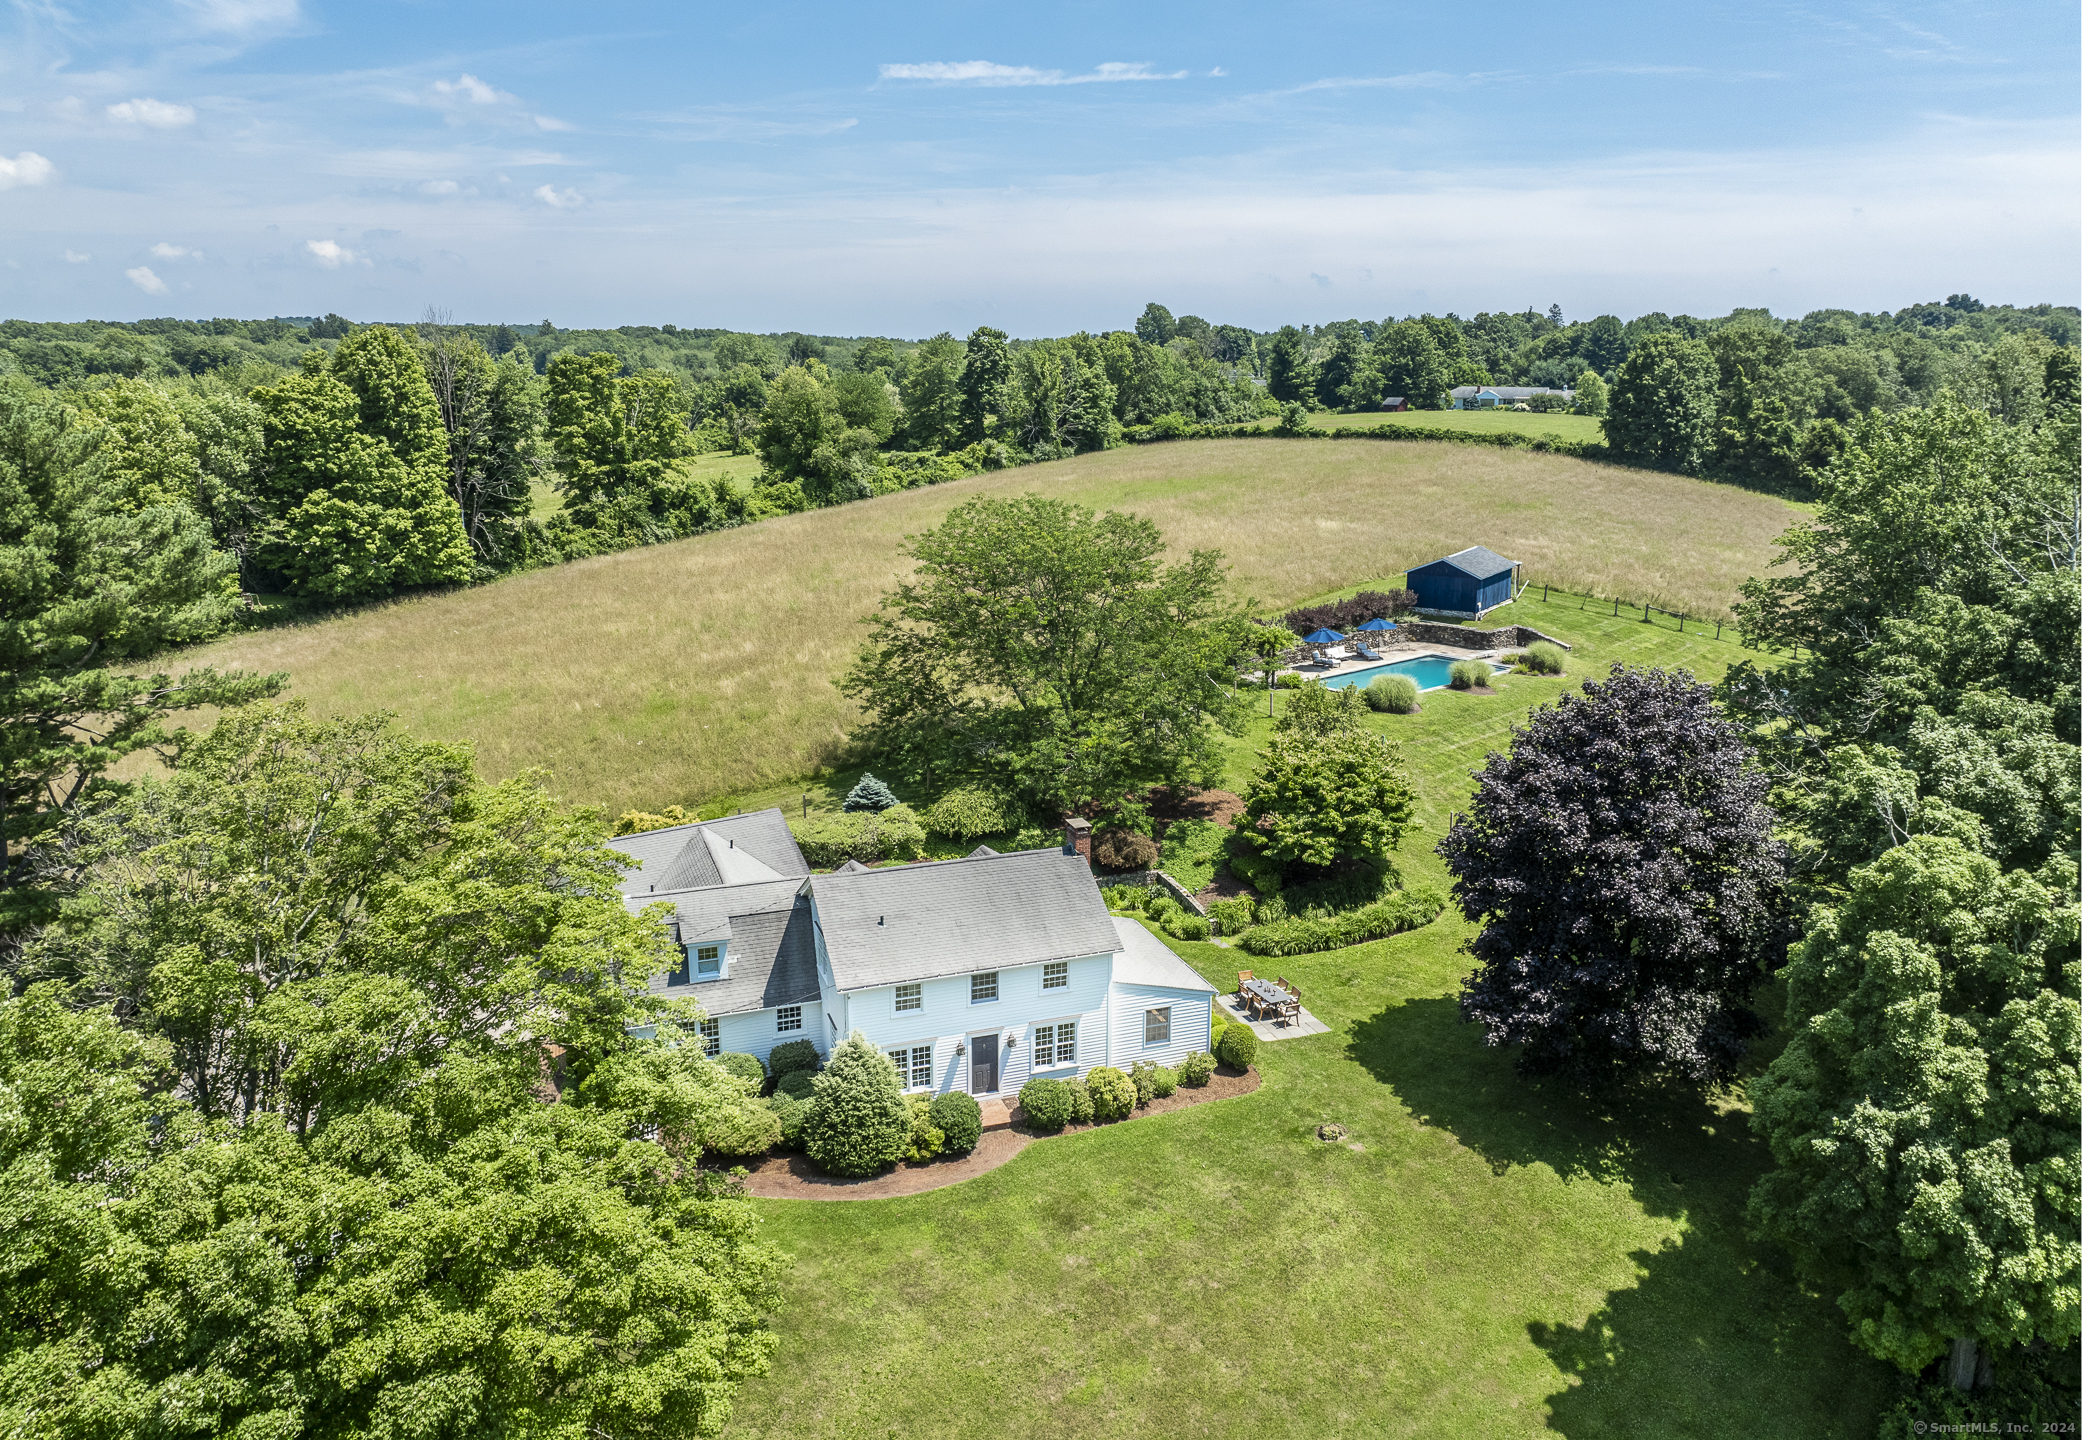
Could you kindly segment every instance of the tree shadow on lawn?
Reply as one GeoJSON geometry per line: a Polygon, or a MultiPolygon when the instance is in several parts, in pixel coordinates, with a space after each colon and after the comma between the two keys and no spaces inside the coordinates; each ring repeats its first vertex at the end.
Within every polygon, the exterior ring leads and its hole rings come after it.
{"type": "Polygon", "coordinates": [[[1829,1436],[1869,1435],[1888,1383],[1887,1371],[1849,1346],[1835,1305],[1800,1288],[1780,1252],[1750,1242],[1743,1217],[1747,1194],[1770,1157],[1731,1095],[1679,1085],[1640,1084],[1595,1091],[1557,1081],[1527,1081],[1512,1069],[1516,1052],[1484,1046],[1477,1027],[1460,1021],[1456,997],[1427,997],[1391,1006],[1352,1027],[1347,1054],[1395,1092],[1420,1124],[1448,1131],[1500,1176],[1515,1166],[1545,1164],[1563,1179],[1625,1186],[1648,1215],[1683,1221],[1683,1238],[1659,1250],[1632,1252],[1640,1276],[1632,1287],[1616,1289],[1580,1326],[1531,1320],[1526,1332],[1565,1378],[1548,1400],[1550,1428],[1571,1437],[1757,1434],[1829,1436]]]}

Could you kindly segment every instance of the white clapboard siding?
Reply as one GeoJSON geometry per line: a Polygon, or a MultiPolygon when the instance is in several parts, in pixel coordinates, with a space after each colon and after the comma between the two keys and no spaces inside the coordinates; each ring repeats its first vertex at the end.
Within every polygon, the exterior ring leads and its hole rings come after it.
{"type": "Polygon", "coordinates": [[[798,1039],[809,1039],[824,1053],[828,1053],[828,1030],[820,1002],[808,1001],[802,1005],[802,1028],[796,1031],[782,1032],[777,1030],[777,1009],[769,1009],[719,1017],[721,1050],[754,1055],[764,1063],[775,1045],[798,1039]]]}
{"type": "Polygon", "coordinates": [[[1209,1049],[1212,997],[1208,992],[1137,984],[1116,983],[1111,987],[1110,1046],[1106,1062],[1126,1072],[1138,1060],[1175,1068],[1190,1053],[1209,1049]],[[1169,1005],[1171,1009],[1171,1039],[1163,1044],[1144,1043],[1144,1016],[1147,1009],[1169,1005]]]}

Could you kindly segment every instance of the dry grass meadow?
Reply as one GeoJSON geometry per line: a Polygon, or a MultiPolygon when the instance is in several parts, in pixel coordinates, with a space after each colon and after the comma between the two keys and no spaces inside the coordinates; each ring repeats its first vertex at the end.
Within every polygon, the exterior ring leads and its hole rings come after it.
{"type": "Polygon", "coordinates": [[[1478,543],[1523,562],[1533,583],[1724,616],[1742,580],[1768,564],[1771,542],[1798,513],[1780,500],[1689,479],[1544,455],[1445,444],[1247,440],[1168,444],[1111,451],[780,519],[216,643],[173,661],[290,673],[293,693],[322,713],[391,710],[416,734],[472,742],[488,777],[547,766],[563,798],[607,810],[705,804],[812,772],[837,757],[855,715],[833,685],[862,637],[859,621],[906,568],[902,542],[969,496],[1037,492],[1150,517],[1175,549],[1218,548],[1228,556],[1235,591],[1269,609],[1360,586],[1399,584],[1405,568],[1478,543]]]}

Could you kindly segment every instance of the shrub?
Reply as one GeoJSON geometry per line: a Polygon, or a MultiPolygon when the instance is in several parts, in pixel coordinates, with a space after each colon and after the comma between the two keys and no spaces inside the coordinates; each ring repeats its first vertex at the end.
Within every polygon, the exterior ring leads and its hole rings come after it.
{"type": "Polygon", "coordinates": [[[1368,620],[1389,619],[1414,609],[1418,599],[1413,591],[1401,589],[1388,592],[1363,591],[1347,599],[1314,606],[1303,607],[1286,613],[1281,622],[1297,636],[1304,636],[1323,627],[1349,632],[1368,620]]]}
{"type": "Polygon", "coordinates": [[[1166,922],[1163,929],[1174,938],[1186,941],[1204,941],[1210,937],[1210,927],[1208,921],[1200,916],[1189,914],[1182,914],[1166,922]]]}
{"type": "Polygon", "coordinates": [[[1464,690],[1488,685],[1493,674],[1487,662],[1468,660],[1454,662],[1449,669],[1449,687],[1455,689],[1464,690]]]}
{"type": "Polygon", "coordinates": [[[616,822],[612,834],[617,837],[672,827],[687,823],[690,817],[681,805],[667,806],[660,814],[634,810],[623,812],[616,822]]]}
{"type": "Polygon", "coordinates": [[[922,817],[925,828],[932,833],[965,840],[1004,832],[1015,828],[1023,818],[1023,811],[1016,801],[1002,793],[979,786],[963,786],[948,792],[930,806],[922,817]]]}
{"type": "Polygon", "coordinates": [[[1108,831],[1099,836],[1094,845],[1093,854],[1101,866],[1114,870],[1132,870],[1145,869],[1155,864],[1161,852],[1157,842],[1147,836],[1130,831],[1117,829],[1108,831]]]}
{"type": "Polygon", "coordinates": [[[718,1109],[706,1117],[701,1129],[700,1142],[704,1150],[729,1156],[751,1156],[765,1153],[781,1141],[784,1132],[779,1117],[762,1102],[751,1098],[740,1103],[718,1109]]]}
{"type": "Polygon", "coordinates": [[[777,1080],[793,1071],[815,1074],[821,1063],[814,1041],[799,1039],[782,1043],[774,1047],[767,1058],[767,1072],[777,1080]]]}
{"type": "Polygon", "coordinates": [[[882,812],[820,813],[788,823],[806,859],[812,866],[829,868],[853,859],[868,863],[886,859],[909,860],[921,857],[927,835],[911,808],[898,804],[882,812]]]}
{"type": "Polygon", "coordinates": [[[1528,647],[1522,658],[1522,663],[1527,670],[1537,674],[1558,675],[1564,672],[1564,654],[1560,647],[1550,642],[1540,641],[1528,647]]]}
{"type": "Polygon", "coordinates": [[[1037,1078],[1028,1081],[1019,1091],[1019,1103],[1025,1120],[1030,1128],[1049,1133],[1059,1132],[1072,1119],[1076,1106],[1069,1085],[1055,1079],[1037,1078]]]}
{"type": "Polygon", "coordinates": [[[1103,894],[1110,909],[1125,912],[1138,912],[1146,908],[1151,899],[1151,893],[1146,887],[1131,885],[1104,887],[1103,894]]]}
{"type": "Polygon", "coordinates": [[[1138,1107],[1146,1105],[1155,1095],[1155,1075],[1157,1068],[1152,1062],[1138,1060],[1130,1066],[1129,1079],[1135,1091],[1135,1103],[1138,1107]]]}
{"type": "MultiPolygon", "coordinates": [[[[1207,1085],[1213,1073],[1216,1061],[1213,1054],[1205,1051],[1196,1051],[1189,1054],[1181,1063],[1178,1073],[1179,1082],[1188,1088],[1199,1088],[1207,1085]]],[[[1220,1013],[1219,1006],[1215,1008],[1218,1017],[1220,1013]]]]}
{"type": "Polygon", "coordinates": [[[1057,847],[1062,839],[1060,832],[1043,827],[1028,826],[1020,829],[1007,844],[1007,850],[1013,852],[1057,847]]]}
{"type": "Polygon", "coordinates": [[[715,1063],[733,1075],[751,1082],[755,1093],[764,1086],[767,1073],[765,1067],[758,1058],[749,1054],[734,1052],[724,1052],[715,1057],[715,1063]]]}
{"type": "Polygon", "coordinates": [[[880,812],[897,805],[899,801],[890,788],[871,774],[864,774],[844,799],[841,809],[846,812],[880,812]]]}
{"type": "Polygon", "coordinates": [[[802,1130],[810,1108],[806,1100],[784,1091],[769,1098],[766,1103],[777,1119],[780,1127],[780,1147],[797,1152],[802,1148],[802,1130]]]}
{"type": "Polygon", "coordinates": [[[792,1070],[781,1075],[775,1084],[775,1095],[789,1097],[807,1103],[814,1094],[814,1076],[810,1071],[792,1070]]]}
{"type": "Polygon", "coordinates": [[[1248,1024],[1235,1023],[1227,1026],[1223,1031],[1215,1053],[1221,1062],[1237,1070],[1247,1070],[1254,1061],[1260,1042],[1258,1037],[1248,1024]]]}
{"type": "Polygon", "coordinates": [[[1082,1078],[1061,1082],[1071,1096],[1071,1123],[1090,1124],[1094,1118],[1094,1105],[1088,1086],[1082,1078]]]}
{"type": "Polygon", "coordinates": [[[1155,1066],[1151,1078],[1151,1096],[1156,1099],[1168,1098],[1176,1092],[1179,1082],[1178,1073],[1168,1067],[1155,1066]]]}
{"type": "Polygon", "coordinates": [[[1411,890],[1395,892],[1391,897],[1359,909],[1325,916],[1295,918],[1254,928],[1239,941],[1239,948],[1255,956],[1273,958],[1319,952],[1354,945],[1415,929],[1431,922],[1444,906],[1444,898],[1434,886],[1421,886],[1411,890]]]}
{"type": "Polygon", "coordinates": [[[1295,672],[1288,671],[1277,674],[1275,680],[1275,689],[1300,689],[1304,683],[1304,678],[1295,672]]]}
{"type": "Polygon", "coordinates": [[[1225,936],[1239,935],[1250,926],[1254,918],[1254,905],[1251,897],[1243,896],[1211,902],[1208,906],[1209,918],[1219,926],[1220,933],[1225,936]]]}
{"type": "Polygon", "coordinates": [[[803,1131],[805,1150],[814,1162],[831,1173],[855,1176],[873,1175],[898,1161],[911,1143],[911,1117],[893,1061],[856,1031],[834,1049],[824,1070],[813,1079],[813,1097],[803,1131]]]}
{"type": "Polygon", "coordinates": [[[923,1095],[906,1096],[909,1125],[908,1135],[902,1158],[909,1163],[920,1163],[931,1160],[940,1154],[945,1142],[945,1135],[932,1120],[929,1103],[923,1095]]]}
{"type": "Polygon", "coordinates": [[[1233,1022],[1228,1013],[1219,1004],[1211,1003],[1210,1031],[1209,1042],[1210,1050],[1217,1050],[1220,1037],[1225,1027],[1233,1022]]]}
{"type": "Polygon", "coordinates": [[[1364,699],[1371,710],[1382,713],[1405,714],[1413,713],[1419,705],[1419,689],[1414,679],[1406,675],[1395,674],[1378,676],[1368,684],[1363,692],[1364,699]]]}
{"type": "Polygon", "coordinates": [[[979,1142],[982,1134],[981,1106],[972,1095],[958,1091],[949,1091],[934,1098],[930,1104],[931,1120],[943,1134],[945,1151],[960,1153],[972,1151],[979,1142]]]}
{"type": "Polygon", "coordinates": [[[1085,1087],[1089,1095],[1093,1119],[1097,1121],[1112,1121],[1128,1117],[1137,1103],[1137,1088],[1129,1076],[1113,1066],[1099,1066],[1085,1076],[1085,1087]]]}

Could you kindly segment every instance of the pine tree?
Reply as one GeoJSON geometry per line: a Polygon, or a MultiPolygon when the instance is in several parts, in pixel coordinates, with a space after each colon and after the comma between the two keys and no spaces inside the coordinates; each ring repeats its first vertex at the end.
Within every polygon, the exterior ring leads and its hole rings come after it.
{"type": "Polygon", "coordinates": [[[894,793],[886,784],[870,774],[864,774],[860,781],[855,785],[844,800],[842,808],[846,812],[867,811],[881,812],[900,803],[894,793]]]}

